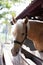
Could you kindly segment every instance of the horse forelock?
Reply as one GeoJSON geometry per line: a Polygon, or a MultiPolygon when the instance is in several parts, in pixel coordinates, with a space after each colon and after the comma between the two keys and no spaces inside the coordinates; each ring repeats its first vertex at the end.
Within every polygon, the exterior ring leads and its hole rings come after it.
{"type": "Polygon", "coordinates": [[[21,19],[17,20],[17,22],[13,25],[12,26],[11,31],[11,35],[13,35],[13,32],[18,34],[18,31],[22,32],[23,26],[23,22],[22,24],[23,20],[21,19]]]}
{"type": "MultiPolygon", "coordinates": [[[[13,30],[18,29],[22,32],[23,27],[24,19],[20,19],[16,22],[18,23],[15,23],[12,27],[12,33],[13,31],[16,32],[13,30]]],[[[27,25],[27,26],[28,31],[30,27],[29,22],[28,20],[27,25]]]]}

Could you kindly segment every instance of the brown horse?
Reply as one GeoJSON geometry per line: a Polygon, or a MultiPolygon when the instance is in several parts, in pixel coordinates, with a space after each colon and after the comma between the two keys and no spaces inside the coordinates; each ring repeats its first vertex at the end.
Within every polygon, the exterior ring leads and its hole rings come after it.
{"type": "Polygon", "coordinates": [[[16,21],[13,17],[13,21],[12,22],[14,24],[12,29],[12,33],[15,40],[17,40],[17,41],[14,41],[14,46],[12,50],[12,54],[15,55],[19,52],[20,47],[22,46],[23,43],[21,43],[24,40],[26,34],[26,26],[27,26],[27,38],[33,41],[33,43],[36,49],[40,51],[43,51],[43,23],[40,22],[29,22],[28,18],[26,17],[25,19],[20,19],[16,21]],[[18,41],[20,41],[18,42],[18,41]],[[19,43],[20,42],[20,43],[19,43]]]}

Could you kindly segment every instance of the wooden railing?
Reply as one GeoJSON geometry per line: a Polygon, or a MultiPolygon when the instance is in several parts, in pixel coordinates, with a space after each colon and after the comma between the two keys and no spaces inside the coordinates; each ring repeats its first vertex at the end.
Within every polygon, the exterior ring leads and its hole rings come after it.
{"type": "Polygon", "coordinates": [[[22,48],[21,52],[25,55],[25,57],[30,59],[37,65],[42,65],[43,60],[39,58],[31,53],[22,48]]]}
{"type": "MultiPolygon", "coordinates": [[[[26,65],[43,65],[43,60],[39,58],[31,53],[29,52],[31,51],[27,51],[27,49],[22,47],[21,52],[20,51],[19,56],[24,60],[22,61],[26,61],[24,62],[28,64],[26,65]],[[24,57],[23,55],[24,53],[24,57]],[[28,60],[27,61],[27,59],[28,59],[28,60]]],[[[4,55],[5,65],[16,65],[12,63],[11,57],[12,55],[10,51],[9,53],[9,49],[4,47],[3,50],[4,55]]],[[[15,60],[14,59],[14,61],[15,61],[15,60]]]]}

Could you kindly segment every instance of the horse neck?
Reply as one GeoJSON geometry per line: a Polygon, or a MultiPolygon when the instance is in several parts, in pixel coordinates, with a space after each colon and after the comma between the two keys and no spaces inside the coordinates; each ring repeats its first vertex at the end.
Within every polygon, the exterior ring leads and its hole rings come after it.
{"type": "Polygon", "coordinates": [[[30,26],[30,30],[28,32],[28,38],[32,39],[33,40],[37,40],[40,35],[41,32],[42,34],[43,30],[43,24],[42,23],[34,22],[29,22],[30,26]]]}

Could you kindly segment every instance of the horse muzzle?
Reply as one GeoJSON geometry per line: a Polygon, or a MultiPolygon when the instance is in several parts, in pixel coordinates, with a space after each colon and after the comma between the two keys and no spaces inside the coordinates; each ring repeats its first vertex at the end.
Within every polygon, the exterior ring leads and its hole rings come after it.
{"type": "Polygon", "coordinates": [[[11,52],[13,56],[17,56],[19,52],[19,49],[16,50],[13,48],[12,47],[11,52]]]}

